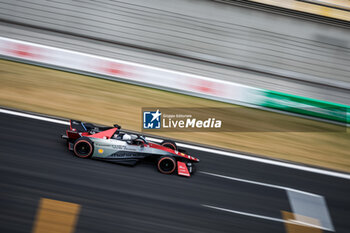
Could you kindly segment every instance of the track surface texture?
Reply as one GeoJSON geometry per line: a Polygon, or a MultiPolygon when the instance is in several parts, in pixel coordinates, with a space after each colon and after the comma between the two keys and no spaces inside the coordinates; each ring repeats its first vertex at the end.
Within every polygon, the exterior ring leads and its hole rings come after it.
{"type": "Polygon", "coordinates": [[[202,159],[195,175],[190,178],[181,177],[174,175],[161,175],[153,164],[142,163],[132,167],[98,161],[75,158],[67,149],[60,136],[68,126],[15,116],[0,113],[0,232],[31,232],[40,197],[81,204],[81,209],[75,232],[190,232],[252,232],[257,233],[264,232],[271,233],[286,232],[284,223],[207,208],[202,205],[210,205],[232,210],[281,219],[281,210],[292,212],[285,190],[231,180],[213,176],[203,173],[207,172],[288,187],[324,196],[336,232],[349,232],[350,224],[348,220],[350,207],[350,180],[244,160],[191,150],[187,152],[202,159]]]}

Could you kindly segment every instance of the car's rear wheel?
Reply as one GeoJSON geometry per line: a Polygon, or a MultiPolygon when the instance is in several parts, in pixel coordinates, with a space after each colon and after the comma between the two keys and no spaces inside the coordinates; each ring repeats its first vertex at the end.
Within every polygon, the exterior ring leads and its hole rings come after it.
{"type": "Polygon", "coordinates": [[[159,158],[157,165],[159,172],[163,173],[164,174],[170,174],[174,172],[176,168],[176,160],[173,158],[169,156],[163,156],[159,158]]]}
{"type": "Polygon", "coordinates": [[[178,149],[176,143],[173,141],[169,140],[165,140],[160,144],[163,146],[171,149],[176,150],[178,149]]]}
{"type": "Polygon", "coordinates": [[[73,150],[75,155],[80,158],[87,158],[91,157],[91,156],[93,152],[93,146],[92,141],[86,138],[82,138],[84,139],[80,139],[75,142],[73,150]]]}

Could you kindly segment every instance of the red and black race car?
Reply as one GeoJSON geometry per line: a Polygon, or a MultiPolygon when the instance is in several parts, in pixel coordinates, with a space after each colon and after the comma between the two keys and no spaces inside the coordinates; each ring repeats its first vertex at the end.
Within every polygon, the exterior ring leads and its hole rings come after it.
{"type": "Polygon", "coordinates": [[[123,131],[119,125],[114,125],[114,127],[99,127],[93,124],[74,120],[70,120],[70,127],[62,137],[63,139],[67,140],[68,148],[73,151],[75,155],[81,158],[90,158],[114,162],[117,163],[133,165],[142,160],[148,160],[155,161],[159,172],[166,174],[171,174],[177,171],[177,174],[180,175],[189,177],[194,171],[194,164],[199,162],[199,159],[189,155],[183,150],[179,150],[175,142],[169,140],[165,140],[158,144],[147,140],[144,136],[123,131]]]}

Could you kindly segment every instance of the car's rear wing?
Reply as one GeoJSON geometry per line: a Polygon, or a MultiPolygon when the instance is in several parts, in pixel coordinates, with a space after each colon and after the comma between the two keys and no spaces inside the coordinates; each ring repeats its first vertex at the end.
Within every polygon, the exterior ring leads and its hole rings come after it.
{"type": "Polygon", "coordinates": [[[86,127],[83,122],[75,120],[70,120],[70,130],[80,132],[86,132],[88,131],[86,127]]]}
{"type": "Polygon", "coordinates": [[[88,129],[86,127],[83,122],[74,120],[70,120],[70,127],[67,131],[66,129],[66,134],[61,136],[62,139],[69,140],[75,140],[79,138],[82,134],[87,135],[89,135],[88,129]]]}

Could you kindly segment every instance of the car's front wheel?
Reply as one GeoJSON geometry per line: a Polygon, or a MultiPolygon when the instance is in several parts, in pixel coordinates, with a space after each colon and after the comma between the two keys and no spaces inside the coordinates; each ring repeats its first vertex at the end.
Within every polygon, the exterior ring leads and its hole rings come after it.
{"type": "Polygon", "coordinates": [[[174,172],[176,168],[176,160],[173,158],[169,156],[164,156],[160,157],[157,163],[158,171],[164,174],[170,174],[174,172]]]}
{"type": "Polygon", "coordinates": [[[80,158],[87,158],[91,157],[91,156],[93,152],[93,145],[91,141],[87,138],[83,138],[81,139],[80,139],[75,142],[73,150],[75,155],[80,158]]]}
{"type": "Polygon", "coordinates": [[[169,148],[173,150],[177,150],[178,149],[176,143],[173,141],[169,140],[165,140],[160,144],[163,146],[169,148]]]}

